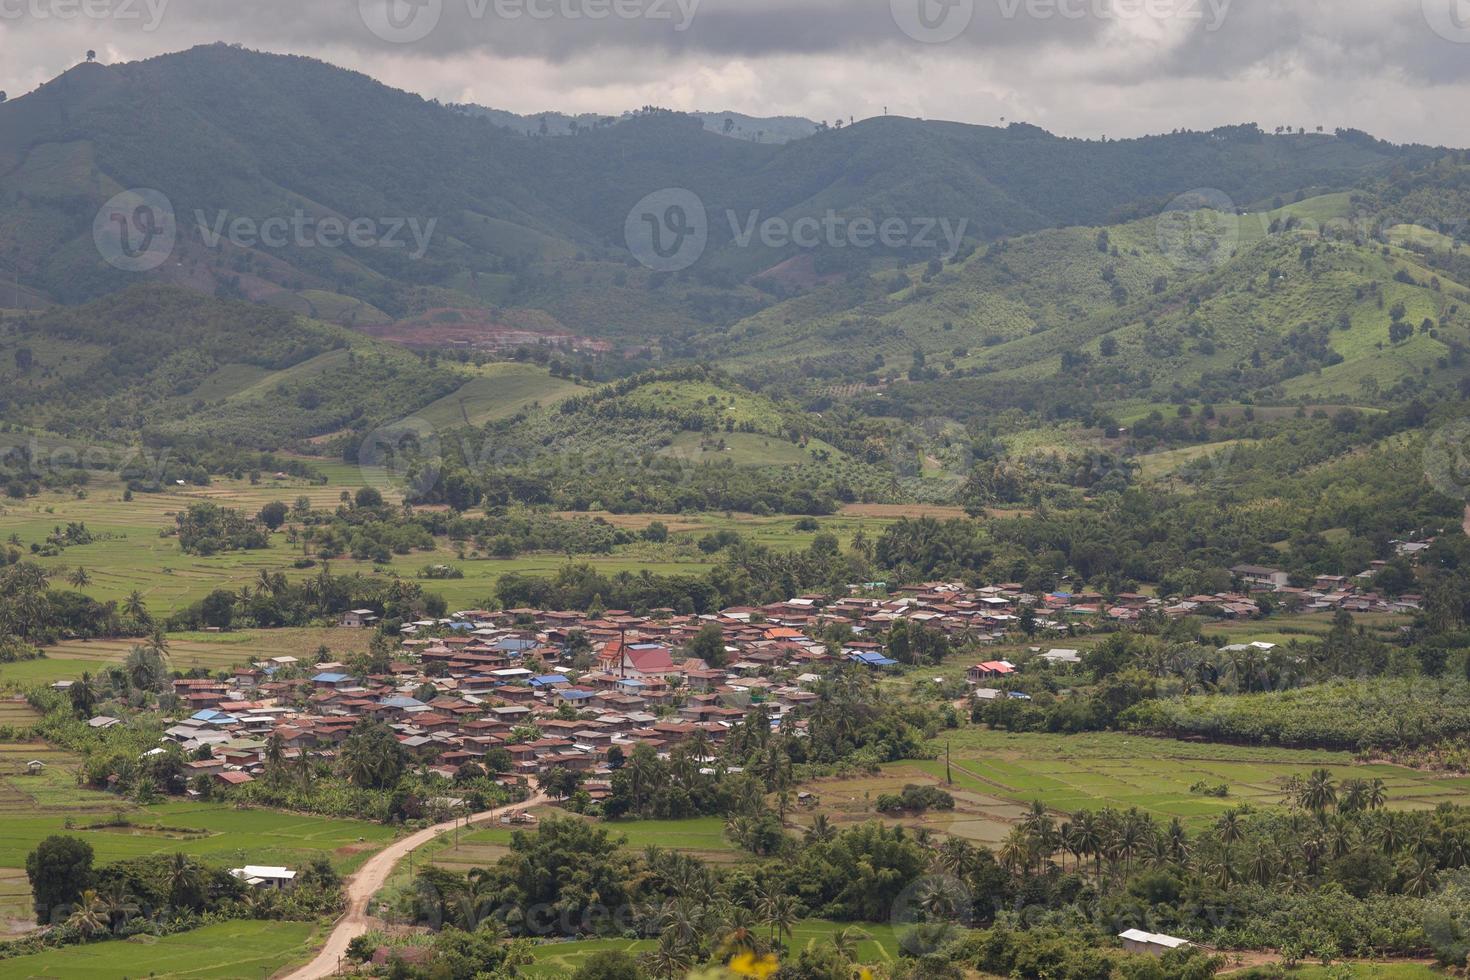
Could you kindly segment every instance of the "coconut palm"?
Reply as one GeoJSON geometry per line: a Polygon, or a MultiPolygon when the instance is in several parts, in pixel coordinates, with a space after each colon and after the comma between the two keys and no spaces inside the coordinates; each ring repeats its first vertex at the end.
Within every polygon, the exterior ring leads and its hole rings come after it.
{"type": "Polygon", "coordinates": [[[1320,815],[1329,807],[1336,803],[1337,796],[1336,787],[1330,772],[1322,767],[1311,772],[1302,787],[1301,803],[1308,810],[1320,815]]]}
{"type": "Polygon", "coordinates": [[[829,940],[832,945],[843,958],[850,962],[856,961],[860,942],[870,938],[868,934],[861,929],[854,926],[845,926],[833,934],[829,940]]]}
{"type": "Polygon", "coordinates": [[[827,815],[819,812],[813,818],[812,824],[805,832],[805,838],[808,843],[823,843],[831,841],[836,835],[836,831],[827,815]]]}
{"type": "Polygon", "coordinates": [[[1087,811],[1082,811],[1074,815],[1072,822],[1079,856],[1093,855],[1096,860],[1096,874],[1101,875],[1101,859],[1102,837],[1098,823],[1093,814],[1087,811]]]}
{"type": "Polygon", "coordinates": [[[79,565],[68,575],[67,580],[70,584],[77,588],[83,588],[91,584],[92,579],[88,572],[84,567],[79,565]]]}
{"type": "Polygon", "coordinates": [[[185,905],[188,896],[196,891],[201,880],[200,870],[188,856],[180,852],[176,852],[169,861],[165,873],[165,881],[168,887],[171,901],[176,905],[185,905]]]}
{"type": "Polygon", "coordinates": [[[83,893],[75,909],[66,921],[66,925],[76,929],[86,940],[98,934],[109,930],[110,924],[106,903],[94,889],[87,889],[83,893]]]}
{"type": "Polygon", "coordinates": [[[141,623],[149,621],[149,616],[142,594],[136,590],[131,592],[125,599],[122,608],[125,615],[137,622],[141,623]]]}
{"type": "Polygon", "coordinates": [[[1385,855],[1392,857],[1404,846],[1406,839],[1401,822],[1397,814],[1389,813],[1383,813],[1371,832],[1372,838],[1385,855]]]}
{"type": "Polygon", "coordinates": [[[1404,892],[1415,897],[1423,897],[1433,890],[1436,882],[1437,868],[1433,859],[1427,856],[1421,856],[1407,864],[1403,872],[1404,892]]]}
{"type": "Polygon", "coordinates": [[[1265,846],[1259,846],[1251,853],[1246,866],[1246,875],[1249,880],[1264,887],[1270,885],[1275,878],[1280,864],[1278,856],[1269,848],[1265,846]]]}
{"type": "Polygon", "coordinates": [[[941,843],[935,853],[935,865],[943,871],[960,878],[968,877],[974,871],[978,858],[978,853],[974,846],[962,838],[950,837],[941,843]]]}
{"type": "Polygon", "coordinates": [[[140,911],[138,904],[123,881],[115,880],[98,892],[104,904],[110,923],[114,928],[126,922],[140,911]]]}
{"type": "Polygon", "coordinates": [[[684,975],[692,968],[694,960],[693,951],[687,946],[681,943],[673,933],[666,933],[661,936],[657,947],[641,957],[643,964],[654,976],[663,980],[676,980],[684,975]]]}
{"type": "Polygon", "coordinates": [[[784,893],[776,893],[762,903],[761,914],[771,930],[771,940],[773,945],[777,945],[782,937],[790,938],[795,923],[800,920],[800,905],[794,897],[784,893]]]}

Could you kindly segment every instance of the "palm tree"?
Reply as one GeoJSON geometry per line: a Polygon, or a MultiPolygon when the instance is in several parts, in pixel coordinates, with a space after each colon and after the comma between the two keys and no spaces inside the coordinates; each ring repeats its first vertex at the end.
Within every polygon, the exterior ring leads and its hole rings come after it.
{"type": "Polygon", "coordinates": [[[968,877],[974,869],[978,856],[976,849],[966,839],[955,837],[950,837],[943,841],[935,852],[935,864],[944,871],[956,877],[963,878],[968,877]]]}
{"type": "Polygon", "coordinates": [[[136,590],[129,593],[123,604],[123,612],[130,618],[137,622],[141,623],[149,621],[149,616],[142,594],[136,590]]]}
{"type": "Polygon", "coordinates": [[[1079,857],[1090,854],[1096,858],[1096,874],[1101,877],[1101,859],[1102,837],[1098,822],[1090,811],[1081,811],[1073,817],[1074,834],[1079,851],[1079,857]]]}
{"type": "Polygon", "coordinates": [[[674,934],[670,932],[662,934],[658,945],[655,949],[643,955],[642,960],[651,973],[662,980],[677,980],[682,977],[692,968],[694,960],[691,950],[680,942],[674,934]]]}
{"type": "Polygon", "coordinates": [[[1405,842],[1405,836],[1400,822],[1397,815],[1392,813],[1384,813],[1371,832],[1371,836],[1385,855],[1392,857],[1402,848],[1405,842]]]}
{"type": "Polygon", "coordinates": [[[812,824],[805,832],[805,838],[808,843],[822,843],[829,842],[835,837],[836,832],[826,814],[819,812],[813,818],[812,824]]]}
{"type": "Polygon", "coordinates": [[[76,908],[66,921],[67,925],[76,929],[86,939],[108,930],[110,925],[106,902],[92,889],[87,889],[83,893],[76,908]]]}
{"type": "Polygon", "coordinates": [[[1385,782],[1380,778],[1374,778],[1369,784],[1367,792],[1369,809],[1378,810],[1385,806],[1388,796],[1385,782]]]}
{"type": "Polygon", "coordinates": [[[198,868],[188,856],[180,852],[176,852],[167,865],[165,877],[171,900],[175,905],[183,905],[187,904],[183,899],[196,889],[200,881],[200,873],[198,868]]]}
{"type": "Polygon", "coordinates": [[[139,912],[138,904],[123,882],[119,880],[115,880],[99,892],[111,925],[115,927],[126,923],[131,917],[139,912]]]}
{"type": "Polygon", "coordinates": [[[1407,894],[1416,897],[1423,897],[1433,890],[1436,880],[1437,867],[1433,859],[1427,856],[1420,856],[1418,859],[1408,864],[1404,871],[1404,889],[1407,894]]]}
{"type": "Polygon", "coordinates": [[[1329,770],[1320,768],[1312,771],[1302,788],[1302,803],[1305,808],[1320,815],[1337,800],[1336,788],[1329,770]]]}
{"type": "Polygon", "coordinates": [[[1247,863],[1246,874],[1250,880],[1263,887],[1269,886],[1274,879],[1279,865],[1279,861],[1276,855],[1268,848],[1263,845],[1255,849],[1247,863]]]}
{"type": "Polygon", "coordinates": [[[78,565],[67,577],[67,581],[76,588],[83,588],[91,584],[91,576],[83,566],[78,565]]]}
{"type": "Polygon", "coordinates": [[[1244,833],[1244,824],[1239,812],[1233,808],[1222,815],[1217,824],[1217,830],[1222,844],[1228,854],[1232,845],[1243,839],[1244,833]]]}
{"type": "Polygon", "coordinates": [[[1174,863],[1182,865],[1188,859],[1190,852],[1190,844],[1188,835],[1179,818],[1175,817],[1171,821],[1165,833],[1171,858],[1174,863]]]}
{"type": "Polygon", "coordinates": [[[833,934],[829,940],[838,953],[849,962],[855,961],[858,953],[858,943],[871,937],[861,929],[853,926],[845,926],[833,934]]]}
{"type": "Polygon", "coordinates": [[[771,943],[777,945],[782,937],[790,938],[795,923],[801,918],[799,904],[793,896],[783,893],[778,893],[768,897],[762,904],[761,914],[771,930],[771,943]]]}

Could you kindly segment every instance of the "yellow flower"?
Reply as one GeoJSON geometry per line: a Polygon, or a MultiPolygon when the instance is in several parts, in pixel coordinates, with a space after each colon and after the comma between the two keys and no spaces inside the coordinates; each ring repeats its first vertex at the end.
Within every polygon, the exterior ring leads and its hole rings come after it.
{"type": "Polygon", "coordinates": [[[859,980],[873,980],[873,976],[872,971],[867,967],[865,966],[860,968],[858,975],[859,980]]]}
{"type": "Polygon", "coordinates": [[[769,955],[757,958],[753,953],[747,952],[736,956],[729,962],[729,968],[738,975],[765,980],[779,969],[779,959],[774,955],[769,955]]]}

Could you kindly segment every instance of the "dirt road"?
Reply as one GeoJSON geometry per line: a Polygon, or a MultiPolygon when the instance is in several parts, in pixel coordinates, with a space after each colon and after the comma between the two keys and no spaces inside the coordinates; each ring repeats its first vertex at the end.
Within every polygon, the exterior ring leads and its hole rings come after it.
{"type": "MultiPolygon", "coordinates": [[[[374,920],[368,913],[368,905],[372,897],[383,887],[396,865],[412,851],[432,840],[441,833],[452,830],[458,821],[450,821],[426,828],[391,844],[371,857],[346,883],[347,909],[335,925],[318,955],[306,965],[282,976],[279,980],[321,980],[336,974],[340,963],[346,963],[346,950],[351,940],[367,932],[374,920]]],[[[496,819],[507,813],[526,809],[547,803],[550,798],[538,793],[526,801],[473,815],[469,819],[469,823],[474,824],[496,819]]]]}

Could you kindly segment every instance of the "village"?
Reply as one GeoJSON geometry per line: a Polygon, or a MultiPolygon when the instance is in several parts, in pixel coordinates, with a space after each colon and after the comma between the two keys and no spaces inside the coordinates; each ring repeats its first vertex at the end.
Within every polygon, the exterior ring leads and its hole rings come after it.
{"type": "MultiPolygon", "coordinates": [[[[1130,593],[1107,597],[1095,592],[1032,594],[1013,583],[974,588],[953,582],[897,588],[885,597],[804,595],[760,607],[731,607],[707,616],[677,616],[668,608],[637,616],[627,611],[466,610],[405,625],[387,671],[358,677],[345,662],[280,656],[249,663],[214,677],[186,677],[172,681],[180,710],[163,736],[192,757],[186,764],[192,787],[200,775],[229,787],[252,782],[266,767],[267,744],[273,740],[289,760],[304,752],[327,759],[362,720],[386,724],[410,757],[450,780],[465,763],[481,764],[492,750],[504,750],[511,766],[491,773],[505,785],[522,786],[559,768],[578,775],[593,802],[607,797],[611,772],[640,744],[666,756],[671,747],[697,737],[713,748],[755,708],[763,712],[772,727],[801,733],[803,710],[818,700],[816,686],[833,666],[846,662],[878,672],[899,670],[887,641],[896,623],[935,632],[960,651],[1032,638],[1081,636],[1154,617],[1206,616],[1225,621],[1263,616],[1263,597],[1303,612],[1407,612],[1417,608],[1418,596],[1386,598],[1364,590],[1376,569],[1350,579],[1323,576],[1309,589],[1290,587],[1280,570],[1243,564],[1231,571],[1249,591],[1165,598],[1130,593]],[[718,654],[688,654],[700,632],[718,636],[718,654]]],[[[993,686],[1019,669],[1003,659],[975,662],[965,671],[972,699],[1028,698],[993,686]]],[[[1064,668],[1083,663],[1084,648],[1030,646],[1039,663],[1064,668]]],[[[372,632],[380,618],[371,609],[345,613],[339,628],[372,632]]],[[[99,715],[88,722],[101,730],[124,720],[99,715]]]]}

